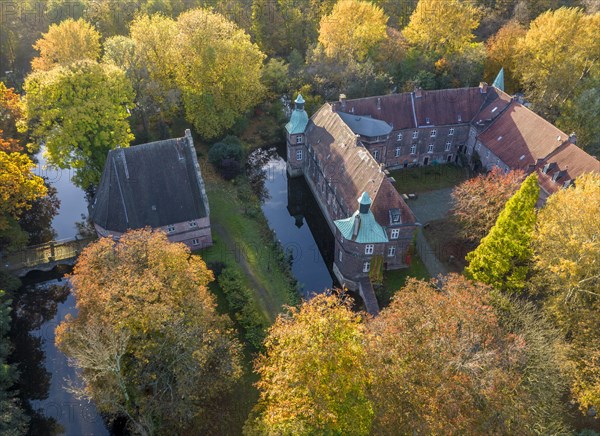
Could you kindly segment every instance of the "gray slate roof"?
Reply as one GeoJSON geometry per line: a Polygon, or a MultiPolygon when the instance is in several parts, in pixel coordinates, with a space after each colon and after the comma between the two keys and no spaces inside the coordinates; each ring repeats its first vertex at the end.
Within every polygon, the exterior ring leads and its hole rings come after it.
{"type": "Polygon", "coordinates": [[[125,148],[114,149],[109,152],[99,187],[93,204],[90,208],[91,219],[97,224],[110,231],[124,232],[128,229],[142,228],[148,226],[155,228],[177,223],[189,221],[208,216],[208,203],[191,135],[187,130],[185,137],[161,141],[125,148]]]}
{"type": "Polygon", "coordinates": [[[355,115],[342,112],[337,112],[342,119],[354,133],[362,136],[369,137],[384,136],[389,134],[394,128],[385,121],[375,119],[367,115],[355,115]]]}

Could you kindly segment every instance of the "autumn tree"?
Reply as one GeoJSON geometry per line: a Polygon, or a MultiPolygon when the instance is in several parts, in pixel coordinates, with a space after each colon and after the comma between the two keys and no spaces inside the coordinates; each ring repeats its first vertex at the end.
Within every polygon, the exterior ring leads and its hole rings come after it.
{"type": "Polygon", "coordinates": [[[472,32],[479,26],[480,11],[469,3],[456,0],[443,1],[439,0],[420,0],[410,18],[408,25],[404,28],[403,33],[409,43],[417,47],[424,52],[434,52],[443,57],[453,53],[461,53],[472,47],[475,43],[475,36],[472,32]]]}
{"type": "Polygon", "coordinates": [[[600,156],[600,77],[592,83],[591,81],[582,85],[583,89],[579,90],[573,98],[566,101],[560,108],[560,115],[555,124],[564,131],[569,132],[575,132],[577,137],[577,146],[594,156],[600,156]]]}
{"type": "Polygon", "coordinates": [[[46,71],[51,69],[58,65],[67,65],[74,62],[87,59],[95,61],[99,58],[101,49],[100,42],[101,35],[89,23],[82,19],[74,20],[69,18],[57,24],[51,25],[47,33],[43,33],[42,38],[35,43],[34,48],[39,51],[40,56],[32,60],[32,69],[46,71]]]}
{"type": "Polygon", "coordinates": [[[547,11],[535,19],[524,37],[520,39],[516,48],[519,74],[528,98],[534,105],[535,110],[552,121],[556,120],[560,105],[575,95],[589,77],[600,78],[600,41],[596,36],[597,29],[600,28],[600,13],[587,15],[579,8],[561,8],[555,11],[547,11]]]}
{"type": "Polygon", "coordinates": [[[359,314],[352,312],[349,301],[338,296],[321,294],[304,303],[298,308],[291,308],[290,313],[280,315],[269,331],[265,344],[266,352],[256,360],[256,369],[261,378],[257,385],[260,395],[254,414],[246,424],[245,433],[252,434],[369,434],[373,411],[365,395],[369,377],[366,368],[366,355],[363,344],[364,328],[359,314]]]}
{"type": "Polygon", "coordinates": [[[474,242],[479,242],[491,229],[508,200],[519,188],[524,178],[524,173],[518,170],[505,173],[498,167],[494,167],[488,174],[479,175],[460,184],[452,191],[452,214],[461,226],[461,237],[474,242]]]}
{"type": "Polygon", "coordinates": [[[319,33],[319,42],[323,45],[326,56],[341,59],[350,57],[362,62],[379,44],[387,38],[386,28],[388,17],[384,14],[383,9],[367,1],[355,0],[340,0],[333,8],[332,13],[321,18],[319,33]]]}
{"type": "Polygon", "coordinates": [[[374,434],[532,434],[563,429],[561,418],[550,414],[561,411],[560,396],[563,392],[559,373],[556,336],[549,335],[529,309],[515,309],[516,313],[500,317],[493,305],[491,287],[470,281],[453,273],[440,281],[421,281],[410,278],[403,289],[396,293],[390,305],[368,324],[366,344],[372,381],[370,392],[375,411],[374,434]],[[523,320],[533,324],[530,333],[524,332],[523,320]]]}
{"type": "Polygon", "coordinates": [[[9,218],[18,219],[24,211],[31,207],[32,202],[46,195],[47,191],[42,178],[34,175],[33,171],[35,165],[28,156],[20,153],[12,153],[8,154],[0,150],[0,230],[6,228],[9,218]]]}
{"type": "Polygon", "coordinates": [[[147,230],[135,230],[124,234],[119,242],[104,238],[86,248],[81,254],[70,278],[77,302],[78,314],[76,318],[69,316],[57,329],[57,344],[81,372],[83,387],[74,389],[81,395],[92,399],[102,412],[126,417],[133,432],[141,434],[190,431],[193,422],[199,432],[203,415],[217,397],[226,392],[241,374],[240,359],[240,345],[234,337],[229,321],[216,313],[214,298],[206,287],[214,278],[200,257],[190,255],[190,251],[184,244],[170,243],[164,233],[147,230]]]}
{"type": "Polygon", "coordinates": [[[574,396],[585,411],[591,406],[600,407],[600,347],[596,338],[596,333],[600,327],[600,223],[600,176],[596,174],[587,174],[579,177],[574,187],[559,191],[550,196],[544,208],[540,211],[535,237],[535,264],[539,277],[538,282],[542,292],[546,297],[546,308],[571,341],[570,358],[574,365],[575,380],[573,387],[574,396]]]}
{"type": "Polygon", "coordinates": [[[128,124],[129,110],[132,106],[133,92],[124,72],[111,65],[101,65],[91,61],[83,61],[48,71],[42,71],[31,74],[26,80],[25,85],[26,96],[25,100],[26,116],[32,138],[37,145],[45,145],[49,163],[62,168],[72,168],[76,170],[74,181],[77,185],[85,189],[99,183],[108,150],[118,147],[127,147],[133,138],[128,124]]]}
{"type": "Polygon", "coordinates": [[[19,226],[28,236],[28,245],[34,245],[41,244],[52,240],[56,237],[56,233],[52,226],[52,222],[54,218],[58,213],[61,203],[57,196],[58,192],[56,188],[46,180],[44,182],[47,192],[44,197],[38,198],[31,202],[31,207],[23,212],[18,222],[19,226]]]}
{"type": "Polygon", "coordinates": [[[480,245],[473,251],[467,254],[466,258],[469,263],[465,270],[467,277],[490,285],[497,290],[513,294],[521,293],[525,288],[531,260],[533,255],[532,240],[536,217],[535,207],[539,194],[539,188],[536,174],[534,173],[525,179],[520,188],[508,201],[487,236],[482,239],[480,245]]]}
{"type": "Polygon", "coordinates": [[[247,110],[251,109],[262,100],[265,90],[261,82],[262,64],[265,56],[255,44],[251,42],[249,35],[221,15],[202,9],[196,9],[181,14],[177,21],[178,34],[174,42],[177,48],[170,62],[175,68],[175,80],[181,92],[187,120],[193,124],[197,132],[207,139],[216,137],[232,126],[247,110]]]}
{"type": "Polygon", "coordinates": [[[19,95],[15,93],[13,88],[7,88],[3,82],[0,82],[0,150],[4,151],[8,153],[13,152],[19,152],[23,151],[23,136],[18,130],[18,123],[23,115],[22,107],[19,95]]]}
{"type": "Polygon", "coordinates": [[[492,83],[500,69],[504,68],[505,80],[505,89],[509,92],[514,92],[519,90],[518,74],[518,64],[516,60],[515,48],[520,40],[527,33],[527,29],[514,20],[508,22],[503,26],[491,37],[485,42],[486,50],[486,55],[484,76],[488,83],[492,83]]]}

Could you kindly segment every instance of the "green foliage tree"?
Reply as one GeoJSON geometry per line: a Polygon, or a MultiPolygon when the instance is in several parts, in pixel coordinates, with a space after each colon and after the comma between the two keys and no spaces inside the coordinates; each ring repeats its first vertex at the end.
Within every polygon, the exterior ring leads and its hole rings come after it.
{"type": "Polygon", "coordinates": [[[70,278],[77,301],[78,314],[76,318],[68,316],[57,329],[57,346],[70,357],[81,372],[83,384],[78,394],[93,399],[101,411],[126,417],[133,431],[142,434],[155,434],[179,432],[201,432],[203,415],[220,395],[228,391],[241,374],[240,345],[234,336],[227,319],[216,313],[214,298],[206,287],[214,278],[200,257],[190,255],[190,250],[183,244],[170,243],[164,233],[147,230],[135,230],[124,234],[118,243],[107,237],[87,247],[80,256],[70,278]]]}
{"type": "Polygon", "coordinates": [[[383,9],[366,1],[356,0],[340,0],[333,8],[331,13],[321,19],[319,31],[319,42],[323,45],[325,54],[330,57],[340,59],[349,57],[361,61],[365,60],[368,55],[373,52],[375,48],[387,38],[386,28],[388,17],[384,14],[383,9]]]}
{"type": "Polygon", "coordinates": [[[600,78],[600,42],[595,33],[600,26],[600,13],[587,15],[579,8],[562,8],[543,13],[532,22],[524,38],[520,39],[516,48],[519,73],[528,98],[534,105],[534,109],[552,122],[558,117],[560,106],[575,95],[586,82],[586,78],[600,78]]]}
{"type": "Polygon", "coordinates": [[[47,150],[48,162],[61,168],[75,168],[74,183],[85,189],[98,184],[104,165],[108,151],[117,147],[127,147],[133,138],[128,124],[129,110],[132,106],[133,96],[132,88],[123,71],[111,65],[101,65],[91,61],[84,61],[47,71],[42,71],[31,74],[25,82],[25,106],[31,137],[38,146],[44,144],[47,150]]]}
{"type": "Polygon", "coordinates": [[[560,414],[562,410],[560,396],[565,392],[558,364],[560,357],[556,332],[540,321],[531,307],[515,305],[499,316],[494,306],[492,287],[470,281],[453,273],[439,282],[410,279],[378,317],[368,323],[366,345],[372,382],[370,392],[375,411],[373,434],[533,434],[551,432],[559,435],[564,429],[560,414]]]}
{"type": "Polygon", "coordinates": [[[42,38],[35,43],[34,48],[39,51],[40,56],[32,60],[32,68],[36,70],[48,71],[58,65],[67,65],[74,62],[88,59],[95,61],[99,58],[101,49],[100,42],[101,35],[89,23],[82,19],[76,21],[69,18],[57,24],[51,25],[47,33],[43,33],[42,38]]]}
{"type": "Polygon", "coordinates": [[[600,77],[593,83],[585,83],[573,98],[566,101],[560,108],[560,115],[555,124],[564,131],[571,132],[575,132],[577,136],[577,145],[592,155],[596,156],[600,156],[600,77]]]}
{"type": "Polygon", "coordinates": [[[352,312],[350,302],[335,295],[321,294],[304,303],[298,308],[291,308],[289,314],[280,315],[269,331],[265,344],[266,352],[256,360],[256,371],[262,376],[257,385],[261,394],[255,410],[256,416],[250,418],[245,427],[245,434],[369,434],[373,412],[366,395],[369,376],[366,369],[366,355],[363,344],[364,330],[360,315],[352,312]]]}
{"type": "Polygon", "coordinates": [[[11,300],[7,298],[4,291],[0,289],[0,433],[9,436],[17,436],[27,433],[28,424],[28,420],[16,396],[16,392],[13,385],[17,382],[17,374],[15,366],[7,364],[7,358],[11,350],[11,345],[8,336],[10,326],[11,300]]]}
{"type": "Polygon", "coordinates": [[[467,254],[466,258],[469,263],[465,270],[467,277],[490,285],[497,290],[512,294],[522,293],[525,287],[530,264],[533,254],[532,241],[536,218],[535,206],[539,196],[539,188],[537,180],[537,175],[533,173],[525,179],[519,190],[509,199],[487,236],[482,239],[480,245],[473,251],[467,254]]]}
{"type": "Polygon", "coordinates": [[[600,176],[596,174],[587,174],[579,177],[574,187],[559,191],[550,196],[544,208],[540,211],[535,237],[535,264],[538,276],[537,282],[545,298],[545,307],[559,326],[570,340],[569,357],[574,369],[574,383],[572,389],[574,396],[584,411],[591,407],[600,408],[600,347],[596,338],[596,333],[600,327],[600,269],[598,265],[600,258],[600,223],[598,219],[600,212],[600,176]]]}
{"type": "Polygon", "coordinates": [[[176,39],[177,53],[171,62],[175,67],[175,80],[181,92],[187,120],[193,124],[197,132],[206,138],[214,138],[233,126],[236,120],[241,117],[263,99],[265,90],[261,82],[262,64],[265,56],[256,45],[251,42],[249,35],[221,15],[202,9],[197,9],[183,13],[177,20],[178,35],[176,39]]]}

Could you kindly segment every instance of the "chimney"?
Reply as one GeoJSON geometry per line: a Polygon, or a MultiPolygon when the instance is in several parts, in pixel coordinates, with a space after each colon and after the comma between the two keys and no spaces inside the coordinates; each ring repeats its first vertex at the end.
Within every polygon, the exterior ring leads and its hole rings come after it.
{"type": "Polygon", "coordinates": [[[414,92],[415,98],[421,98],[422,96],[422,89],[421,87],[417,87],[414,92]]]}
{"type": "Polygon", "coordinates": [[[357,236],[360,228],[361,220],[360,215],[358,215],[355,217],[352,235],[352,239],[356,239],[357,236]]]}
{"type": "Polygon", "coordinates": [[[339,99],[340,104],[342,112],[343,111],[345,111],[346,105],[346,95],[344,94],[340,94],[339,99]]]}
{"type": "Polygon", "coordinates": [[[573,144],[576,144],[577,142],[577,137],[575,133],[574,132],[569,135],[569,142],[573,144]]]}
{"type": "Polygon", "coordinates": [[[479,87],[480,89],[480,93],[485,94],[487,93],[488,88],[488,84],[485,82],[480,82],[479,87]]]}

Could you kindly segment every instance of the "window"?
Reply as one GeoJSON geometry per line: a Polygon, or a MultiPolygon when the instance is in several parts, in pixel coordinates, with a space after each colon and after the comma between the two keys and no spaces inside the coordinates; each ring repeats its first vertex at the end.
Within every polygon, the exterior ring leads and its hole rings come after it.
{"type": "Polygon", "coordinates": [[[167,232],[170,233],[174,232],[175,230],[175,226],[173,225],[168,225],[167,228],[167,232]]]}
{"type": "Polygon", "coordinates": [[[296,160],[301,161],[303,158],[303,150],[299,149],[300,150],[296,150],[296,160]]]}
{"type": "Polygon", "coordinates": [[[192,244],[195,245],[199,245],[200,242],[199,239],[195,238],[196,239],[192,239],[192,244]]]}
{"type": "Polygon", "coordinates": [[[430,118],[428,117],[426,117],[426,123],[429,124],[430,122],[430,118]]]}
{"type": "Polygon", "coordinates": [[[403,135],[402,133],[398,133],[397,136],[397,141],[401,141],[403,139],[403,135]]]}
{"type": "Polygon", "coordinates": [[[363,272],[369,272],[370,268],[370,262],[368,261],[366,262],[364,262],[363,267],[363,272]]]}
{"type": "Polygon", "coordinates": [[[297,135],[296,138],[296,143],[299,144],[303,142],[302,135],[297,135]]]}
{"type": "Polygon", "coordinates": [[[373,151],[373,155],[375,159],[375,160],[379,160],[379,150],[375,150],[373,151]]]}
{"type": "Polygon", "coordinates": [[[400,147],[396,147],[395,150],[395,157],[399,157],[401,153],[401,149],[400,147]]]}
{"type": "Polygon", "coordinates": [[[395,256],[396,249],[397,248],[393,246],[388,248],[388,257],[392,257],[395,256]]]}
{"type": "Polygon", "coordinates": [[[369,244],[365,246],[365,254],[369,255],[374,253],[374,246],[373,244],[369,244]]]}
{"type": "Polygon", "coordinates": [[[429,144],[428,147],[428,153],[433,153],[434,149],[434,144],[429,144]]]}
{"type": "Polygon", "coordinates": [[[392,229],[391,232],[391,239],[397,239],[399,236],[399,229],[392,229]]]}
{"type": "Polygon", "coordinates": [[[342,262],[343,258],[343,251],[341,250],[339,250],[339,261],[342,262]]]}
{"type": "Polygon", "coordinates": [[[452,144],[449,140],[447,143],[446,141],[445,150],[445,151],[449,151],[451,150],[451,146],[452,144]]]}
{"type": "Polygon", "coordinates": [[[434,129],[430,131],[432,132],[431,133],[430,136],[432,137],[436,137],[437,133],[437,131],[438,130],[434,129]]]}
{"type": "Polygon", "coordinates": [[[450,128],[449,131],[448,135],[451,136],[453,136],[455,131],[455,129],[454,128],[450,128]]]}
{"type": "Polygon", "coordinates": [[[462,122],[462,117],[459,113],[458,118],[458,122],[462,122]]]}
{"type": "Polygon", "coordinates": [[[486,158],[489,158],[490,154],[490,152],[488,149],[486,153],[486,158]]]}
{"type": "Polygon", "coordinates": [[[416,145],[413,144],[411,147],[410,152],[412,154],[416,154],[416,145]]]}
{"type": "Polygon", "coordinates": [[[418,137],[418,131],[414,131],[412,134],[412,138],[415,139],[419,138],[418,137]]]}
{"type": "Polygon", "coordinates": [[[191,221],[187,224],[189,224],[189,227],[197,227],[197,223],[195,221],[191,221]]]}

